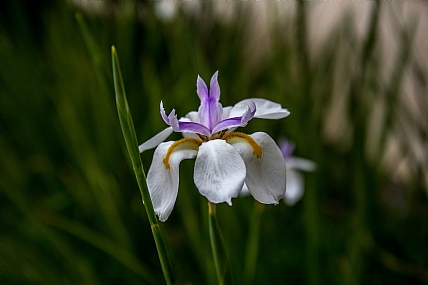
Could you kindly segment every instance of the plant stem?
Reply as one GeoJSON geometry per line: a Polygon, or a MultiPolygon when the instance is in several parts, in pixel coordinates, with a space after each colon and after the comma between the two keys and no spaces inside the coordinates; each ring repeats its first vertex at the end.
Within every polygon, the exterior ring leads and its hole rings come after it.
{"type": "Polygon", "coordinates": [[[254,209],[251,216],[250,221],[249,237],[247,246],[246,255],[244,276],[244,280],[245,284],[249,285],[254,283],[254,277],[256,269],[258,251],[259,249],[259,242],[260,236],[259,234],[260,230],[261,218],[265,208],[265,205],[258,202],[254,202],[254,209]]]}
{"type": "Polygon", "coordinates": [[[170,285],[174,284],[173,276],[171,266],[158,222],[154,210],[146,182],[146,177],[140,155],[138,149],[138,143],[132,118],[129,108],[127,100],[124,86],[120,69],[119,60],[114,46],[112,46],[112,60],[114,83],[118,113],[123,134],[129,154],[139,187],[143,202],[148,216],[161,264],[164,276],[167,284],[170,285]]]}
{"type": "Polygon", "coordinates": [[[208,211],[209,229],[209,233],[214,262],[216,272],[217,280],[217,284],[221,285],[225,284],[229,284],[231,282],[226,282],[226,274],[230,273],[230,265],[228,257],[225,250],[224,243],[217,221],[216,216],[216,204],[208,202],[208,211]]]}

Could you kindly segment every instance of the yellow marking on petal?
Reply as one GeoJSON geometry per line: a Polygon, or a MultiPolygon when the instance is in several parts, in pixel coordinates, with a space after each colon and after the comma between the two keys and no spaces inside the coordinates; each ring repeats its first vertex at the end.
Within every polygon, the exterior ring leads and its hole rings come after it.
{"type": "Polygon", "coordinates": [[[184,138],[175,142],[169,147],[165,157],[164,156],[163,162],[167,170],[171,169],[170,168],[169,159],[172,153],[177,150],[181,150],[185,149],[190,150],[195,150],[197,151],[199,147],[202,143],[203,142],[199,140],[194,138],[184,138]]]}
{"type": "Polygon", "coordinates": [[[261,158],[262,156],[262,148],[257,144],[253,138],[248,135],[244,133],[238,132],[231,132],[233,133],[226,134],[221,138],[231,144],[244,141],[245,142],[249,144],[253,149],[253,155],[257,157],[257,158],[261,158]]]}

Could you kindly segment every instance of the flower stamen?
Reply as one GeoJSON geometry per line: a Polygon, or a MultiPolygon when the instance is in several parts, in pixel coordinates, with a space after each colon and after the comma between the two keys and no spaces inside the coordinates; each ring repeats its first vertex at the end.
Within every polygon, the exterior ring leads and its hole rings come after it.
{"type": "Polygon", "coordinates": [[[245,142],[249,144],[253,149],[253,155],[260,159],[262,156],[262,148],[257,144],[253,138],[246,134],[241,132],[234,132],[226,134],[221,138],[226,141],[230,144],[241,142],[245,142]]]}
{"type": "Polygon", "coordinates": [[[209,139],[211,140],[216,139],[222,139],[224,135],[225,135],[228,130],[229,129],[225,129],[223,130],[213,134],[209,139]]]}
{"type": "Polygon", "coordinates": [[[184,138],[175,142],[169,147],[167,152],[163,160],[166,169],[169,170],[170,168],[169,159],[172,153],[176,150],[181,150],[186,149],[191,150],[195,150],[197,151],[199,147],[202,143],[203,142],[199,140],[194,138],[184,138]]]}
{"type": "Polygon", "coordinates": [[[208,136],[197,133],[196,133],[200,139],[204,142],[207,142],[209,140],[208,136]]]}

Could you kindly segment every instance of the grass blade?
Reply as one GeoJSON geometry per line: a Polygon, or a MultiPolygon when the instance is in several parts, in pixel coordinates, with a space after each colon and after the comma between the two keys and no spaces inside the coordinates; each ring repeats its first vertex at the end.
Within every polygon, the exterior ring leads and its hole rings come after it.
{"type": "Polygon", "coordinates": [[[146,182],[146,178],[138,148],[138,144],[134,126],[127,100],[124,86],[120,69],[119,60],[114,46],[112,46],[112,64],[117,108],[120,122],[123,134],[139,187],[143,202],[144,203],[151,226],[162,268],[167,285],[174,284],[171,266],[161,232],[154,210],[146,182]]]}

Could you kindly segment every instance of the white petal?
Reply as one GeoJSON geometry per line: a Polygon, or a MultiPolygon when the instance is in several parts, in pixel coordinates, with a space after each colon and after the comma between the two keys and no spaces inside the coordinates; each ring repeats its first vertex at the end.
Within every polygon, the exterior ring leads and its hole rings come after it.
{"type": "Polygon", "coordinates": [[[290,158],[286,160],[287,169],[295,169],[307,171],[314,171],[316,168],[316,163],[310,160],[309,160],[302,158],[294,157],[290,157],[290,158]]]}
{"type": "Polygon", "coordinates": [[[185,117],[180,118],[180,121],[188,121],[200,123],[199,117],[199,113],[196,111],[192,111],[188,113],[185,116],[185,117]]]}
{"type": "Polygon", "coordinates": [[[200,139],[198,135],[194,133],[190,132],[182,132],[182,136],[185,138],[191,138],[200,139]]]}
{"type": "Polygon", "coordinates": [[[277,204],[284,196],[286,184],[286,166],[280,150],[274,140],[268,135],[262,132],[258,132],[249,136],[262,148],[262,155],[260,159],[253,154],[254,149],[250,144],[245,142],[245,140],[233,142],[233,146],[237,149],[243,158],[246,166],[247,172],[245,182],[252,196],[258,201],[265,204],[277,204]]]}
{"type": "Polygon", "coordinates": [[[298,202],[303,196],[304,192],[304,183],[302,175],[298,172],[291,169],[287,169],[287,178],[286,189],[287,189],[284,197],[284,201],[288,206],[292,206],[298,202]]]}
{"type": "Polygon", "coordinates": [[[198,151],[191,149],[186,149],[178,148],[172,152],[169,158],[169,168],[168,170],[163,160],[168,152],[169,148],[174,142],[170,141],[170,142],[161,143],[155,150],[152,162],[147,177],[147,184],[155,211],[159,218],[162,222],[166,221],[172,211],[178,194],[179,176],[179,164],[184,159],[194,158],[198,151]]]}
{"type": "Polygon", "coordinates": [[[195,162],[194,175],[194,182],[200,193],[213,203],[219,203],[226,202],[231,206],[231,198],[237,197],[242,188],[246,174],[245,165],[241,157],[235,149],[223,140],[212,140],[202,144],[199,148],[198,154],[195,162]]]}
{"type": "Polygon", "coordinates": [[[151,149],[156,147],[168,137],[173,131],[172,127],[168,127],[156,135],[139,146],[139,152],[141,153],[145,151],[146,150],[151,149]]]}
{"type": "Polygon", "coordinates": [[[233,117],[240,116],[247,110],[252,100],[256,105],[256,112],[254,118],[273,119],[280,119],[286,117],[291,113],[286,109],[282,108],[280,104],[264,99],[258,98],[248,98],[250,99],[245,99],[239,102],[230,110],[229,117],[233,117]]]}
{"type": "Polygon", "coordinates": [[[225,106],[227,107],[223,107],[223,112],[221,120],[223,120],[231,117],[228,115],[230,114],[230,110],[234,107],[230,106],[225,106]]]}

